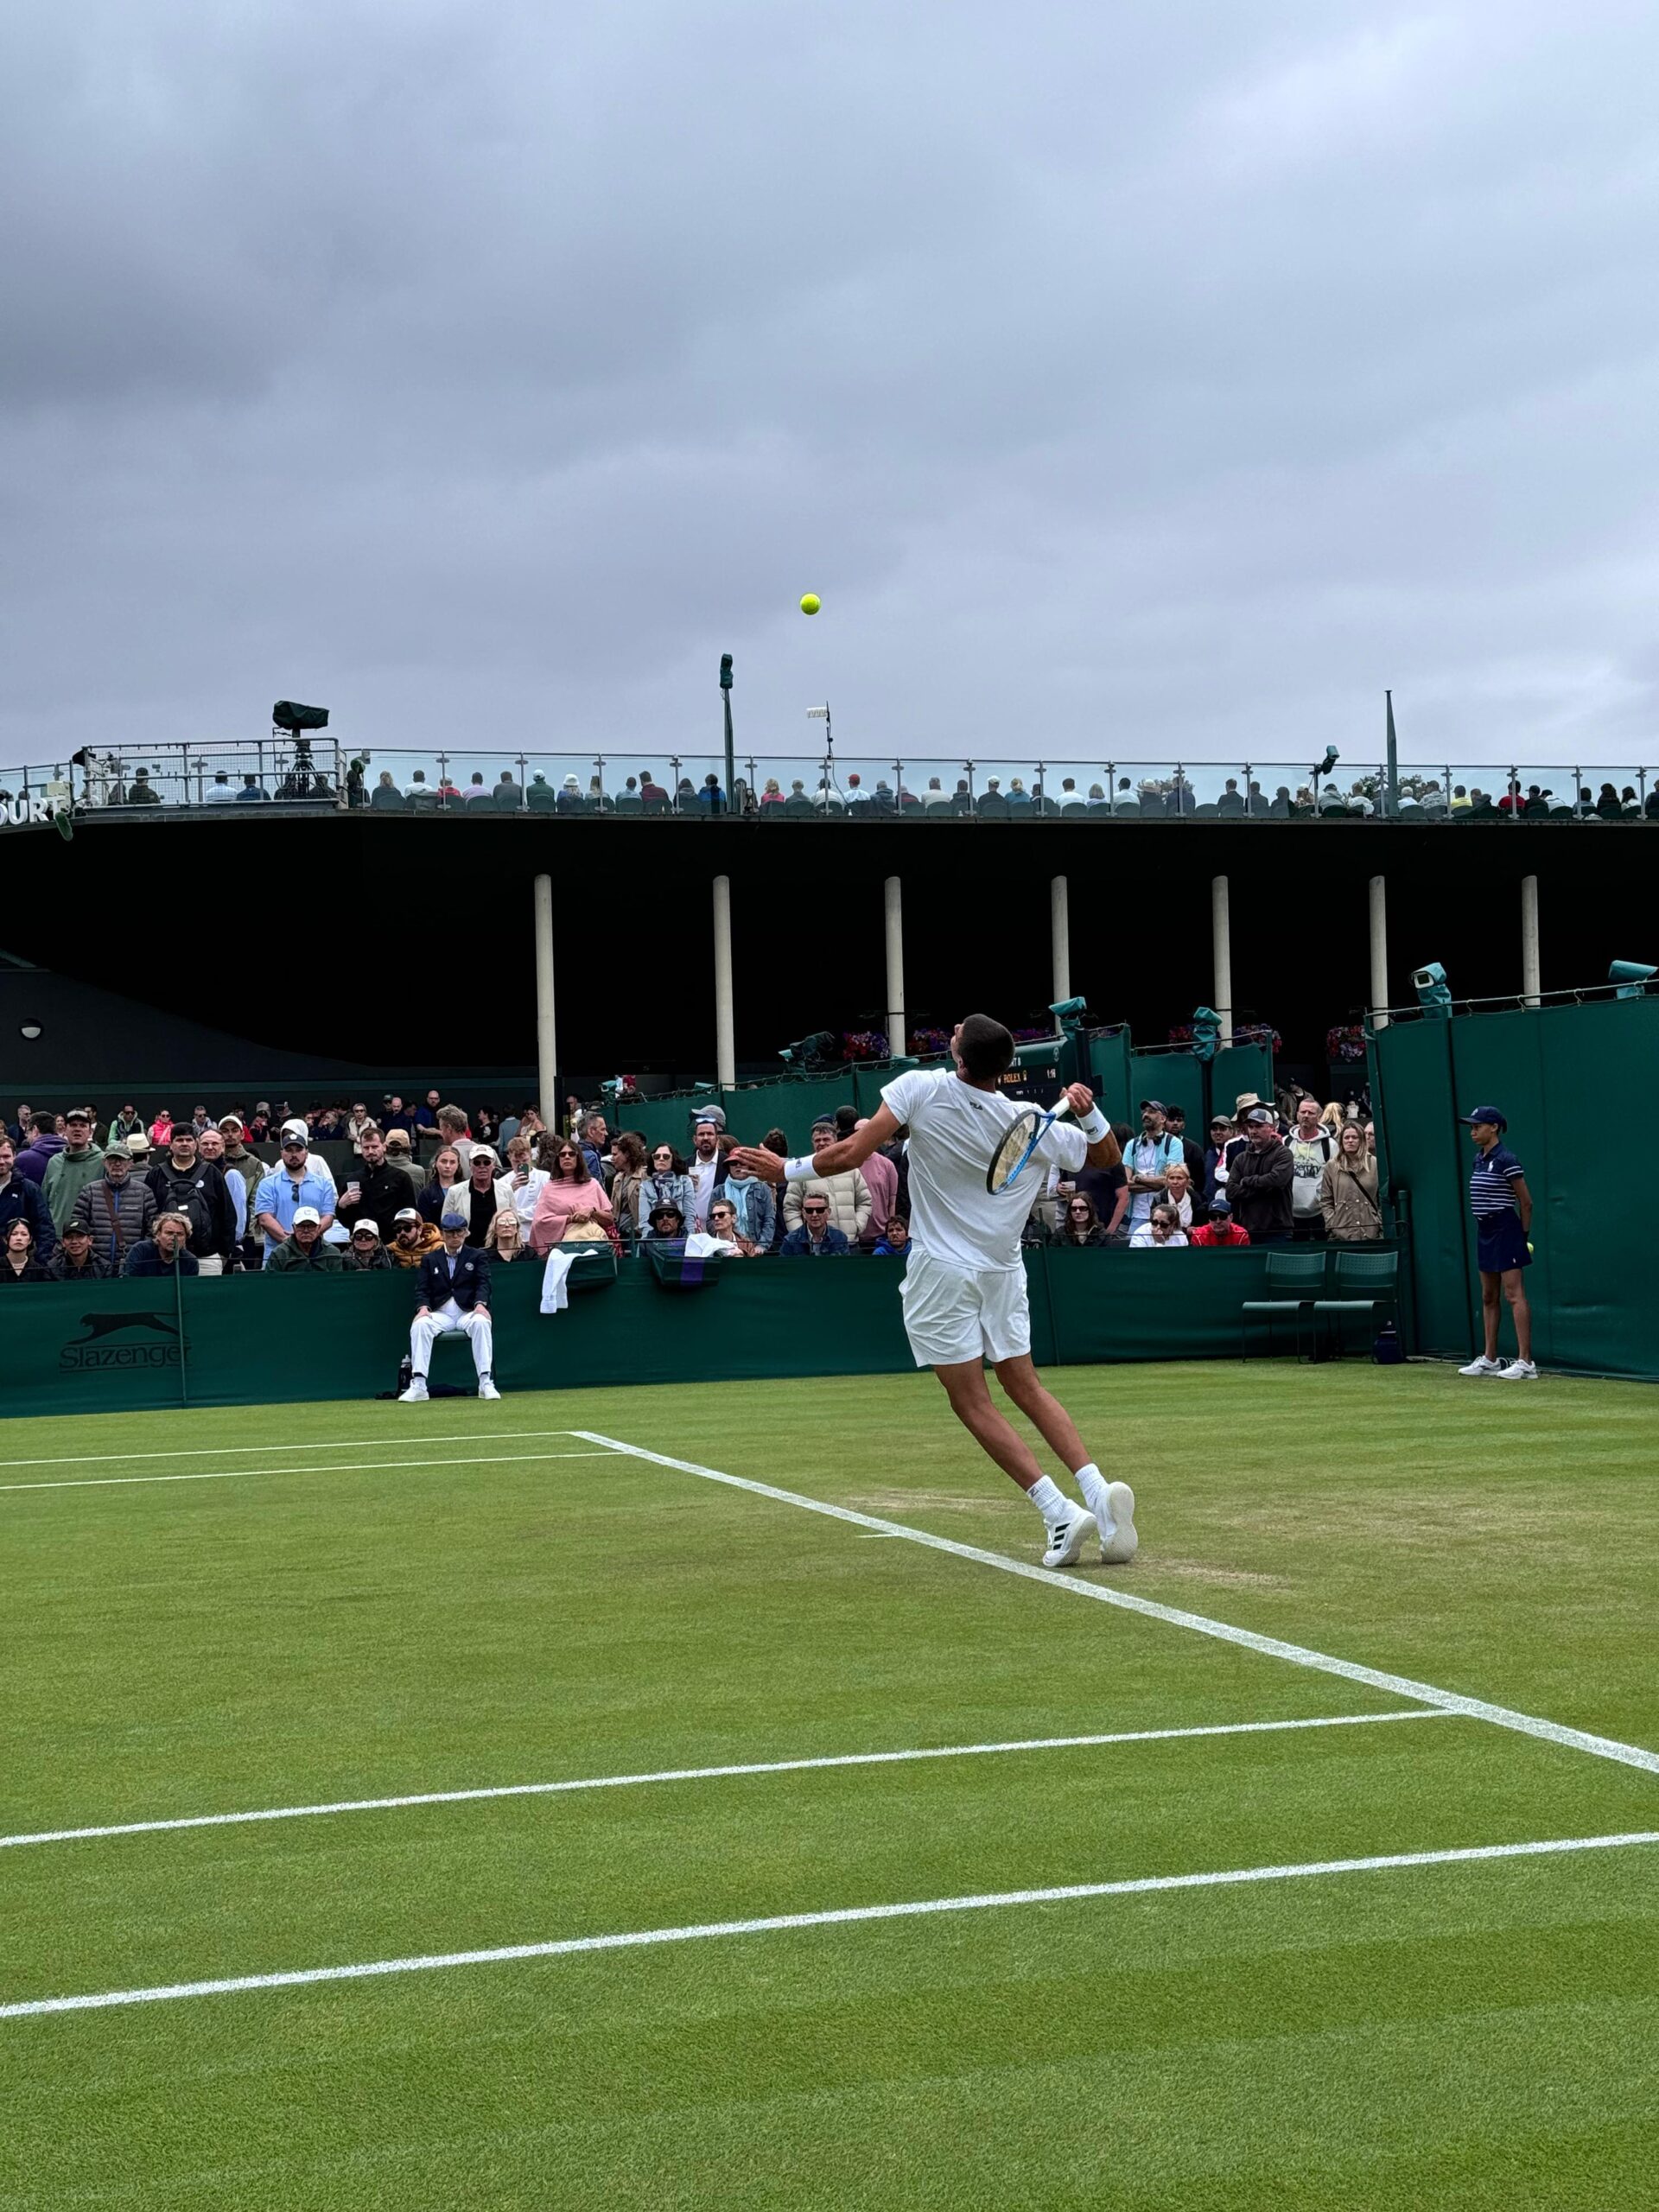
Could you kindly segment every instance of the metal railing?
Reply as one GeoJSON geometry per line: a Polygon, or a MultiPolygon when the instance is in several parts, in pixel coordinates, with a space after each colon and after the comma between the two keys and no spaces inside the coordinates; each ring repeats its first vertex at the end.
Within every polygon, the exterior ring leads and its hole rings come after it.
{"type": "Polygon", "coordinates": [[[670,816],[682,818],[861,819],[1392,819],[1413,823],[1659,820],[1659,771],[1630,765],[1464,766],[1455,761],[1402,766],[1391,792],[1381,762],[1361,762],[1325,776],[1283,762],[976,758],[947,760],[836,754],[811,758],[741,756],[729,792],[723,759],[710,753],[558,753],[505,749],[355,751],[323,734],[227,744],[159,744],[79,754],[73,761],[0,771],[0,800],[69,801],[77,810],[130,812],[158,807],[198,811],[259,804],[401,812],[670,816]]]}

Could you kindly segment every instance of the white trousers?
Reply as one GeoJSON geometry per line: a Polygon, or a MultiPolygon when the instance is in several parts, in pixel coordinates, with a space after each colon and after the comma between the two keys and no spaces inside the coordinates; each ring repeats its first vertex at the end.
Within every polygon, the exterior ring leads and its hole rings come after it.
{"type": "Polygon", "coordinates": [[[438,1338],[458,1333],[469,1338],[475,1370],[480,1377],[490,1375],[493,1369],[493,1332],[490,1313],[483,1311],[462,1312],[452,1297],[435,1313],[416,1318],[410,1327],[411,1368],[415,1376],[428,1378],[432,1347],[438,1338]]]}

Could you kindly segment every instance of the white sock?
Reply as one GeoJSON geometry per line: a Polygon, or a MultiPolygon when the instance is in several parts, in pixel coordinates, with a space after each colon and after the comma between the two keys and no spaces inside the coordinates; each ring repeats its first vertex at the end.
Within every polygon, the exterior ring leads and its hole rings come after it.
{"type": "Polygon", "coordinates": [[[1069,1503],[1051,1478],[1044,1475],[1026,1494],[1041,1513],[1046,1523],[1052,1524],[1066,1517],[1069,1510],[1069,1503]]]}
{"type": "Polygon", "coordinates": [[[1085,1502],[1092,1510],[1096,1510],[1096,1498],[1103,1506],[1106,1482],[1097,1465],[1090,1462],[1076,1471],[1075,1478],[1085,1502]]]}

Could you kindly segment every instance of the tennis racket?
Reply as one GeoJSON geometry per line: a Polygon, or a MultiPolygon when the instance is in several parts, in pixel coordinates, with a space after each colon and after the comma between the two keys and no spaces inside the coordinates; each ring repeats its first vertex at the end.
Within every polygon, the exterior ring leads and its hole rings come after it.
{"type": "Polygon", "coordinates": [[[1033,1108],[1021,1110],[997,1143],[987,1170],[987,1191],[995,1193],[1015,1183],[1029,1166],[1047,1129],[1058,1120],[1072,1117],[1071,1104],[1064,1103],[1053,1111],[1045,1112],[1033,1108]]]}

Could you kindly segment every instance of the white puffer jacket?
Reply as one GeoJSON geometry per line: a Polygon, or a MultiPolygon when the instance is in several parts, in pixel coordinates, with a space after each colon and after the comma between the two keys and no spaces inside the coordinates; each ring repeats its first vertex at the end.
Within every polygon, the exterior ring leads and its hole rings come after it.
{"type": "Polygon", "coordinates": [[[870,1190],[860,1169],[853,1168],[824,1177],[790,1180],[785,1185],[783,1202],[785,1229],[790,1231],[802,1225],[802,1200],[808,1190],[825,1194],[830,1199],[831,1225],[845,1233],[851,1243],[856,1244],[869,1217],[873,1203],[870,1190]]]}

